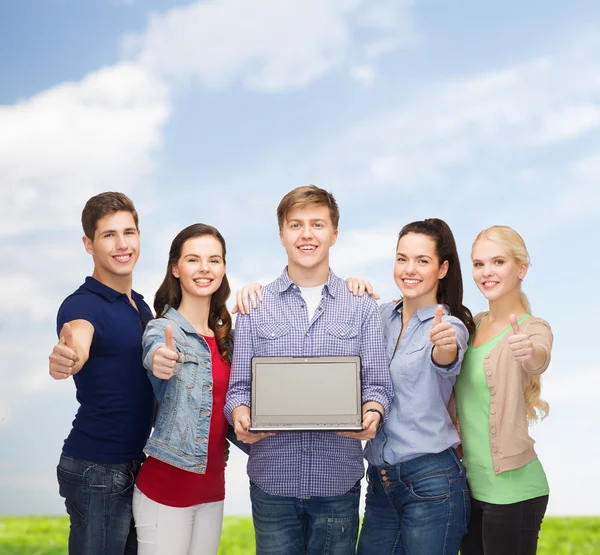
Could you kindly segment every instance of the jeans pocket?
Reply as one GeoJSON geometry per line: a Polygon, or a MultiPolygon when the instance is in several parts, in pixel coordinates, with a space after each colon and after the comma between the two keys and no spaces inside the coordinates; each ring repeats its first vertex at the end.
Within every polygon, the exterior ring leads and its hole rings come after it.
{"type": "Polygon", "coordinates": [[[450,498],[450,483],[447,473],[426,476],[407,483],[409,492],[416,499],[424,501],[442,501],[450,498]]]}
{"type": "Polygon", "coordinates": [[[135,482],[135,478],[133,472],[129,470],[112,470],[112,487],[109,495],[113,495],[117,496],[125,493],[133,487],[135,482]]]}
{"type": "Polygon", "coordinates": [[[85,475],[68,471],[58,466],[57,469],[57,475],[59,486],[59,495],[65,499],[65,506],[70,519],[71,526],[76,527],[80,526],[82,527],[87,524],[90,501],[90,487],[85,475]]]}
{"type": "Polygon", "coordinates": [[[327,518],[326,542],[323,550],[324,555],[344,555],[355,551],[358,534],[358,512],[347,516],[336,516],[327,518]]]}

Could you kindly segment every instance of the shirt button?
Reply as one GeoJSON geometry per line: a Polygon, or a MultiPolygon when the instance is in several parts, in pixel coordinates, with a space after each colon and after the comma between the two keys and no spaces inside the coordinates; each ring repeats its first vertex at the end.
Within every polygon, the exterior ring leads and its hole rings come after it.
{"type": "Polygon", "coordinates": [[[495,388],[493,388],[490,390],[490,394],[493,396],[497,395],[496,394],[496,392],[495,388]]]}
{"type": "Polygon", "coordinates": [[[496,413],[496,409],[491,409],[490,411],[492,415],[495,415],[496,413]]]}
{"type": "Polygon", "coordinates": [[[385,475],[387,471],[384,469],[382,469],[381,472],[382,475],[385,475]]]}
{"type": "Polygon", "coordinates": [[[487,376],[491,376],[492,374],[492,372],[491,371],[487,371],[486,374],[487,376]]]}
{"type": "Polygon", "coordinates": [[[201,442],[205,442],[206,440],[206,438],[200,437],[198,437],[197,440],[201,442]]]}
{"type": "Polygon", "coordinates": [[[487,359],[491,358],[490,357],[490,354],[486,354],[484,358],[487,359]]]}
{"type": "Polygon", "coordinates": [[[306,305],[302,304],[301,303],[300,308],[304,308],[305,306],[306,305]]]}
{"type": "Polygon", "coordinates": [[[496,429],[494,428],[492,428],[491,431],[492,434],[495,434],[496,433],[496,429]]]}
{"type": "Polygon", "coordinates": [[[382,479],[382,481],[387,482],[388,480],[389,479],[385,476],[383,476],[382,479]]]}
{"type": "Polygon", "coordinates": [[[320,305],[318,308],[318,310],[322,310],[323,309],[320,305]]]}
{"type": "Polygon", "coordinates": [[[346,335],[344,334],[346,333],[342,332],[340,334],[342,337],[346,335]]]}
{"type": "Polygon", "coordinates": [[[493,452],[496,453],[498,452],[498,448],[497,447],[493,447],[493,452]]]}
{"type": "Polygon", "coordinates": [[[271,333],[271,337],[275,337],[275,333],[271,333]]]}

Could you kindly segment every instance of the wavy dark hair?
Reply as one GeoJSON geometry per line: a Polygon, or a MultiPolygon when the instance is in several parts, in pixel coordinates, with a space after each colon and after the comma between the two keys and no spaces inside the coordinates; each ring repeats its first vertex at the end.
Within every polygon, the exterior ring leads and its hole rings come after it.
{"type": "Polygon", "coordinates": [[[412,222],[404,226],[398,235],[398,243],[403,236],[412,233],[426,235],[434,241],[436,253],[440,264],[448,260],[448,270],[445,276],[439,282],[437,293],[437,302],[448,306],[450,314],[462,321],[470,334],[474,333],[475,327],[471,311],[463,303],[463,285],[461,268],[454,237],[447,223],[440,219],[430,218],[425,220],[412,222]]]}
{"type": "MultiPolygon", "coordinates": [[[[180,282],[172,273],[172,268],[180,259],[184,243],[190,239],[203,236],[212,236],[220,242],[222,249],[223,262],[226,263],[226,247],[225,240],[217,229],[210,225],[198,223],[188,226],[177,235],[171,244],[165,278],[155,294],[154,303],[156,318],[163,317],[170,307],[177,309],[181,303],[182,295],[180,282]]],[[[226,306],[226,302],[231,292],[226,273],[219,288],[212,294],[208,322],[209,327],[214,332],[220,354],[227,360],[231,360],[231,347],[230,336],[232,324],[231,316],[226,306]]]]}

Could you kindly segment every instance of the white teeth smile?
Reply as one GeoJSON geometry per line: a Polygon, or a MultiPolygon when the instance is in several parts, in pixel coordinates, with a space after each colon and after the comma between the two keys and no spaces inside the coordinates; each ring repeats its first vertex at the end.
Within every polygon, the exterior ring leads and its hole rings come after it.
{"type": "Polygon", "coordinates": [[[125,262],[130,260],[131,258],[131,254],[127,254],[129,255],[124,255],[114,256],[113,258],[119,262],[125,262]]]}
{"type": "Polygon", "coordinates": [[[310,245],[307,245],[299,247],[301,251],[308,252],[314,251],[317,248],[314,246],[310,245]]]}
{"type": "Polygon", "coordinates": [[[195,283],[204,284],[208,284],[212,282],[212,279],[206,278],[199,278],[194,280],[195,283]]]}
{"type": "Polygon", "coordinates": [[[419,281],[421,280],[407,279],[403,279],[404,283],[408,285],[415,285],[421,282],[419,281]]]}

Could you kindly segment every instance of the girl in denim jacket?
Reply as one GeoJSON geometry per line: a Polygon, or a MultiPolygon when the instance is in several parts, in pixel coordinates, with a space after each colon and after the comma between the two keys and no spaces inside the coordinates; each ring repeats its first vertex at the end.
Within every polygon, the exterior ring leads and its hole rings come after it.
{"type": "Polygon", "coordinates": [[[222,412],[229,380],[231,349],[230,335],[231,318],[225,304],[230,292],[225,266],[226,248],[224,239],[215,228],[201,223],[186,228],[178,234],[171,245],[166,275],[156,294],[154,304],[157,317],[148,324],[143,337],[143,359],[158,402],[155,427],[144,451],[149,455],[138,476],[133,498],[133,512],[137,531],[139,555],[160,555],[217,554],[221,531],[224,497],[225,448],[228,425],[222,412]]]}

